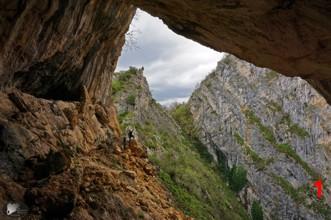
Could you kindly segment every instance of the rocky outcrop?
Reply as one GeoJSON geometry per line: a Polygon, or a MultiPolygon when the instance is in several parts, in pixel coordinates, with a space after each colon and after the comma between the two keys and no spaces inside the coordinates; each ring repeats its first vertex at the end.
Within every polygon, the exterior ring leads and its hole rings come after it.
{"type": "MultiPolygon", "coordinates": [[[[122,125],[127,126],[132,126],[135,124],[144,124],[151,123],[159,129],[157,130],[167,130],[177,137],[180,133],[180,127],[176,123],[172,117],[156,102],[151,93],[146,79],[143,74],[143,69],[138,69],[131,67],[130,71],[119,73],[115,73],[113,79],[113,84],[120,83],[121,88],[117,91],[113,91],[113,95],[112,97],[118,113],[120,115],[125,115],[130,114],[127,121],[123,121],[122,125]]],[[[151,137],[146,137],[142,136],[141,138],[149,139],[151,137]]]]}
{"type": "Polygon", "coordinates": [[[262,67],[268,67],[288,76],[300,76],[310,81],[327,99],[331,104],[331,88],[330,84],[331,78],[331,34],[330,13],[331,5],[328,0],[312,1],[282,0],[263,1],[257,0],[242,0],[210,1],[200,0],[193,1],[187,0],[134,0],[133,3],[155,16],[160,17],[173,31],[219,51],[225,51],[262,67]]]}
{"type": "Polygon", "coordinates": [[[291,219],[327,219],[330,215],[330,191],[329,187],[331,179],[330,167],[331,131],[330,123],[331,115],[331,108],[326,102],[310,85],[300,78],[288,78],[268,69],[260,68],[232,56],[228,56],[219,62],[216,70],[205,79],[191,97],[188,104],[198,130],[200,139],[219,164],[228,169],[234,166],[243,166],[247,171],[249,185],[240,192],[242,202],[249,208],[254,200],[261,202],[266,218],[291,219]],[[324,180],[325,188],[324,200],[318,200],[313,195],[309,196],[313,182],[320,178],[324,180]]]}
{"type": "Polygon", "coordinates": [[[147,82],[143,74],[143,70],[131,67],[128,71],[124,71],[115,73],[113,83],[113,96],[114,103],[118,110],[119,120],[123,129],[130,127],[135,130],[135,136],[147,149],[148,156],[158,168],[157,174],[165,186],[171,193],[176,205],[188,215],[198,220],[237,219],[248,219],[248,215],[233,193],[226,184],[213,162],[204,157],[207,153],[206,151],[200,152],[199,149],[203,149],[199,142],[188,137],[167,110],[165,109],[153,99],[147,82]]]}
{"type": "MultiPolygon", "coordinates": [[[[10,201],[27,204],[29,211],[23,218],[27,219],[169,219],[185,219],[184,215],[175,209],[168,193],[155,176],[155,168],[149,163],[142,145],[135,141],[131,141],[124,150],[120,139],[121,134],[117,119],[115,108],[92,103],[87,92],[81,96],[85,98],[79,102],[51,101],[34,97],[16,90],[12,90],[8,93],[0,93],[0,204],[3,208],[10,201]]],[[[0,218],[5,219],[4,213],[0,213],[0,218]]]]}
{"type": "Polygon", "coordinates": [[[1,12],[0,31],[1,35],[0,42],[0,83],[1,89],[14,86],[24,91],[37,96],[46,98],[68,100],[78,100],[78,95],[82,86],[86,86],[93,100],[105,102],[109,96],[107,86],[110,82],[113,71],[124,41],[124,35],[132,18],[135,9],[129,4],[131,3],[162,19],[171,29],[180,34],[220,51],[226,51],[260,66],[269,67],[289,76],[300,76],[306,79],[331,103],[331,91],[330,81],[331,77],[330,52],[331,43],[330,10],[331,5],[327,0],[313,1],[275,0],[266,2],[255,0],[216,1],[140,0],[121,0],[47,1],[36,0],[32,1],[6,0],[0,3],[1,12]]]}
{"type": "Polygon", "coordinates": [[[124,42],[124,37],[134,13],[134,8],[123,1],[116,0],[80,1],[71,0],[67,1],[43,1],[37,0],[29,1],[7,0],[0,3],[1,12],[0,31],[1,35],[0,40],[0,84],[1,88],[15,87],[33,95],[49,99],[72,100],[79,100],[82,87],[86,86],[93,100],[105,102],[109,96],[108,90],[113,70],[114,70],[124,42]]]}

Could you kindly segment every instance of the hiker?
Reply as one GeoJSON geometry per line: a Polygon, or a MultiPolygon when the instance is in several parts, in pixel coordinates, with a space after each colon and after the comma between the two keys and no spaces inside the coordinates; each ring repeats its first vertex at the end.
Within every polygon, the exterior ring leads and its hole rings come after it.
{"type": "Polygon", "coordinates": [[[128,138],[130,142],[131,140],[132,139],[136,138],[134,136],[134,132],[132,128],[129,128],[128,133],[128,138]]]}

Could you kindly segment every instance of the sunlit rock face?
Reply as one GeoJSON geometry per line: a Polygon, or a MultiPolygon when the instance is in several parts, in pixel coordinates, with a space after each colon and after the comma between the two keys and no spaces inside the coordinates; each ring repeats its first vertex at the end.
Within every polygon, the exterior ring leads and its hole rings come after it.
{"type": "Polygon", "coordinates": [[[112,74],[124,43],[124,37],[134,13],[134,8],[123,1],[114,0],[84,1],[77,1],[73,0],[65,1],[4,1],[0,3],[1,12],[0,29],[0,84],[3,89],[14,86],[33,95],[50,99],[73,100],[79,100],[79,96],[82,86],[86,86],[93,100],[105,102],[108,97],[108,90],[112,74]]]}
{"type": "MultiPolygon", "coordinates": [[[[249,185],[240,192],[241,200],[249,207],[254,200],[261,201],[266,217],[270,219],[276,216],[280,219],[323,219],[331,213],[326,201],[316,201],[308,196],[309,188],[321,176],[326,184],[330,186],[331,132],[331,109],[325,100],[310,85],[300,78],[288,78],[268,69],[260,68],[232,56],[228,56],[218,64],[216,71],[208,76],[190,98],[189,105],[199,131],[200,140],[207,146],[208,150],[223,167],[230,168],[235,165],[242,166],[247,170],[249,185]]],[[[325,200],[329,200],[329,189],[327,185],[325,191],[325,200]]]]}
{"type": "Polygon", "coordinates": [[[268,67],[288,76],[300,76],[309,80],[327,99],[331,104],[331,22],[331,3],[327,0],[312,1],[278,0],[265,1],[261,0],[225,0],[221,1],[209,0],[197,0],[193,1],[187,0],[132,0],[133,3],[155,16],[159,17],[173,30],[178,33],[219,51],[228,52],[259,66],[268,67]]]}

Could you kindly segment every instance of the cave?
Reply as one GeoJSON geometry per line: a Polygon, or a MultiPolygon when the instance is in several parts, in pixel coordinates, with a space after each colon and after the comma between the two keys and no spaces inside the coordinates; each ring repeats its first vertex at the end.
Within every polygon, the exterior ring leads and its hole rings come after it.
{"type": "Polygon", "coordinates": [[[268,67],[288,76],[301,76],[314,86],[330,103],[331,99],[330,88],[331,68],[330,61],[331,35],[330,18],[331,4],[327,0],[311,1],[295,1],[275,0],[266,2],[257,0],[191,1],[139,0],[133,1],[103,0],[96,3],[89,1],[46,1],[29,2],[17,1],[1,1],[2,12],[0,46],[2,51],[0,62],[1,89],[6,89],[14,86],[37,96],[52,99],[77,100],[82,86],[86,86],[93,100],[106,103],[109,98],[109,84],[124,42],[124,37],[135,11],[134,6],[139,7],[151,14],[160,18],[174,31],[179,34],[219,51],[228,52],[259,66],[268,67]]]}

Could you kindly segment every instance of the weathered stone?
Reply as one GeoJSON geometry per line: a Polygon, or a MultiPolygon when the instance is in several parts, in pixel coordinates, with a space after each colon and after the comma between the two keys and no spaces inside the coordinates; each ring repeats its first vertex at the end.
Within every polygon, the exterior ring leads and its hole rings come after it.
{"type": "MultiPolygon", "coordinates": [[[[247,171],[249,185],[240,192],[240,197],[245,206],[249,208],[255,200],[260,201],[267,219],[277,216],[281,219],[323,219],[327,217],[317,210],[309,207],[309,198],[304,191],[307,187],[312,187],[312,183],[322,176],[326,184],[330,185],[330,157],[331,109],[325,100],[310,85],[300,78],[291,78],[285,77],[271,70],[254,66],[233,56],[228,56],[219,62],[215,71],[209,75],[193,93],[188,104],[198,130],[200,139],[217,162],[224,167],[243,166],[247,171]],[[289,185],[284,187],[284,182],[289,185]]],[[[323,207],[330,214],[330,207],[322,202],[316,202],[318,206],[323,207]]],[[[327,192],[325,198],[329,197],[327,192]]]]}
{"type": "Polygon", "coordinates": [[[263,67],[268,67],[288,76],[300,76],[307,80],[331,103],[331,23],[331,3],[327,0],[312,1],[280,0],[265,1],[259,0],[228,0],[224,1],[206,0],[132,0],[132,3],[155,16],[159,17],[175,32],[219,51],[224,51],[263,67]]]}
{"type": "Polygon", "coordinates": [[[0,31],[1,35],[0,40],[0,83],[1,87],[8,87],[15,86],[25,92],[44,98],[68,100],[79,100],[81,87],[86,86],[93,100],[105,102],[109,96],[108,90],[113,70],[114,70],[124,42],[124,35],[128,28],[134,13],[134,8],[123,1],[116,0],[80,1],[71,0],[67,1],[47,1],[37,0],[31,1],[5,0],[0,3],[1,12],[0,31]]]}
{"type": "MultiPolygon", "coordinates": [[[[138,192],[143,192],[148,186],[152,185],[154,192],[161,194],[156,207],[147,214],[157,220],[156,215],[165,219],[169,211],[164,209],[160,205],[168,200],[168,195],[156,177],[150,177],[149,182],[145,181],[145,168],[148,164],[140,148],[125,159],[122,158],[121,151],[117,154],[113,154],[113,148],[118,145],[120,131],[116,117],[116,111],[111,107],[86,101],[87,110],[80,113],[76,110],[83,106],[77,102],[52,101],[39,98],[14,90],[8,94],[0,91],[0,206],[4,207],[8,201],[27,203],[29,210],[26,219],[76,219],[80,216],[92,219],[138,219],[137,214],[133,210],[137,208],[136,201],[143,198],[148,204],[155,203],[150,197],[141,196],[138,192]],[[69,126],[72,120],[70,114],[75,111],[75,122],[69,126]],[[135,195],[125,187],[131,187],[136,190],[135,195]],[[97,112],[109,120],[100,120],[100,115],[96,116],[97,112]],[[95,112],[88,109],[100,109],[95,112]],[[115,166],[119,170],[114,170],[115,166]]],[[[135,141],[135,145],[141,145],[135,141]]]]}

